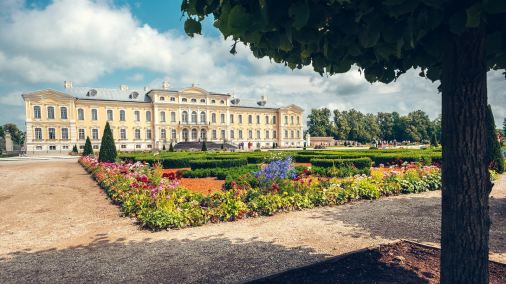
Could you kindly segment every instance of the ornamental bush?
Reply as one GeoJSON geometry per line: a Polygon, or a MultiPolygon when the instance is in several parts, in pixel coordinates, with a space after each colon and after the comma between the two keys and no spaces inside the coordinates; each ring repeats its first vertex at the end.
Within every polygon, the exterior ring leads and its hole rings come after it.
{"type": "Polygon", "coordinates": [[[243,158],[238,158],[240,159],[219,159],[203,160],[205,159],[199,160],[191,160],[190,159],[189,164],[193,171],[195,169],[212,168],[228,168],[244,166],[248,164],[247,159],[243,158]]]}
{"type": "Polygon", "coordinates": [[[85,156],[93,155],[93,150],[91,142],[89,136],[87,136],[82,155],[85,156]]]}
{"type": "Polygon", "coordinates": [[[116,160],[117,154],[114,140],[112,132],[110,128],[109,122],[106,122],[106,123],[103,134],[101,144],[99,155],[99,161],[102,162],[113,162],[116,160]]]}
{"type": "Polygon", "coordinates": [[[372,160],[369,158],[344,159],[322,159],[314,158],[310,160],[312,166],[319,167],[327,168],[334,167],[338,168],[345,167],[354,167],[358,169],[370,168],[372,165],[372,160]]]}

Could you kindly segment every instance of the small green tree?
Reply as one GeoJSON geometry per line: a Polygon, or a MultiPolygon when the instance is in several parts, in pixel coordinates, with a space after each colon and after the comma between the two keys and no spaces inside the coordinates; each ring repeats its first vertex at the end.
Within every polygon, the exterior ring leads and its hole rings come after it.
{"type": "Polygon", "coordinates": [[[72,153],[78,153],[78,149],[76,145],[74,145],[72,149],[72,153]]]}
{"type": "Polygon", "coordinates": [[[99,155],[99,162],[113,162],[116,160],[117,154],[114,140],[113,135],[108,122],[107,122],[103,133],[99,155]]]}
{"type": "Polygon", "coordinates": [[[169,152],[174,152],[173,144],[171,141],[169,148],[169,152]]]}
{"type": "Polygon", "coordinates": [[[493,169],[499,173],[503,173],[505,169],[504,168],[504,163],[503,158],[501,152],[501,147],[497,136],[496,127],[492,110],[490,105],[488,105],[487,112],[487,121],[488,141],[489,145],[488,146],[489,152],[488,156],[490,168],[493,169]]]}
{"type": "Polygon", "coordinates": [[[163,151],[166,151],[165,143],[162,148],[163,151]]]}
{"type": "Polygon", "coordinates": [[[93,150],[91,142],[89,136],[87,136],[82,155],[85,156],[93,155],[93,150]]]}
{"type": "Polygon", "coordinates": [[[207,151],[207,147],[205,139],[202,143],[202,146],[201,151],[205,151],[203,152],[207,151]]]}
{"type": "Polygon", "coordinates": [[[440,146],[438,144],[437,138],[435,133],[433,133],[431,139],[431,146],[436,147],[440,146]]]}

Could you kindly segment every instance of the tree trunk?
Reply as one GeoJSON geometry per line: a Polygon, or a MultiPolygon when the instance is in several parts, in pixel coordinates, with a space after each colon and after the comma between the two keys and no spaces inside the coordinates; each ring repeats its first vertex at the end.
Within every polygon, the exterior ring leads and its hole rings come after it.
{"type": "Polygon", "coordinates": [[[448,35],[445,40],[443,52],[444,56],[441,80],[442,102],[442,131],[443,153],[442,174],[443,188],[442,192],[441,263],[441,283],[488,283],[488,244],[490,223],[488,205],[488,197],[492,186],[488,173],[486,120],[487,94],[485,48],[485,33],[482,28],[468,30],[461,35],[448,35]]]}

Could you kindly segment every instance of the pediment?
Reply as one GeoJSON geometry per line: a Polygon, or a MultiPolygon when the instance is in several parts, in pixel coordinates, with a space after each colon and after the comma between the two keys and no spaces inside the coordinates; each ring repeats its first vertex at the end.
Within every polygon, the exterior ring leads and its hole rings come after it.
{"type": "Polygon", "coordinates": [[[184,89],[179,92],[183,94],[200,95],[205,95],[203,96],[209,95],[209,92],[201,88],[193,86],[194,87],[189,87],[184,89]]]}
{"type": "Polygon", "coordinates": [[[57,100],[55,101],[62,100],[74,100],[76,99],[72,96],[68,94],[58,91],[51,89],[43,89],[45,90],[40,90],[28,93],[26,93],[22,94],[22,96],[26,101],[26,99],[37,100],[42,100],[46,99],[51,100],[57,100]]]}

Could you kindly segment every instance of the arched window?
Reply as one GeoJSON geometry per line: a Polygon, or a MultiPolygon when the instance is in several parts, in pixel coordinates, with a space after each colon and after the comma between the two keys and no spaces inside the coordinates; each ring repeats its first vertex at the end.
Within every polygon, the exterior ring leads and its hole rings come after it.
{"type": "Polygon", "coordinates": [[[228,138],[232,139],[235,139],[234,130],[230,130],[230,137],[228,138]]]}
{"type": "Polygon", "coordinates": [[[191,114],[191,122],[193,123],[197,123],[197,112],[195,111],[194,110],[191,114]]]}
{"type": "Polygon", "coordinates": [[[109,109],[108,111],[107,109],[107,120],[112,121],[113,119],[113,110],[109,109]]]}
{"type": "Polygon", "coordinates": [[[211,100],[211,103],[214,104],[217,102],[215,100],[211,100]]]}
{"type": "Polygon", "coordinates": [[[186,128],[182,130],[182,138],[184,141],[188,141],[188,136],[189,132],[188,134],[188,128],[187,130],[186,128]]]}
{"type": "Polygon", "coordinates": [[[300,138],[300,132],[301,131],[297,130],[297,138],[300,138]]]}
{"type": "Polygon", "coordinates": [[[60,109],[61,113],[60,112],[61,116],[61,119],[67,119],[67,107],[61,107],[60,109]]]}
{"type": "MultiPolygon", "coordinates": [[[[125,121],[126,119],[125,110],[120,110],[120,121],[125,121]]],[[[94,108],[92,111],[92,118],[93,116],[93,112],[94,110],[96,114],[96,110],[94,108]]]]}
{"type": "Polygon", "coordinates": [[[183,111],[182,114],[182,122],[184,123],[188,123],[188,113],[187,111],[183,111]]]}
{"type": "Polygon", "coordinates": [[[277,134],[276,130],[273,130],[272,137],[273,135],[273,139],[276,139],[277,138],[277,134]]]}
{"type": "Polygon", "coordinates": [[[290,118],[292,126],[294,123],[294,117],[292,116],[290,118]]]}
{"type": "Polygon", "coordinates": [[[136,140],[140,140],[141,138],[141,133],[140,129],[135,129],[135,138],[136,140]]]}
{"type": "Polygon", "coordinates": [[[175,140],[177,136],[177,132],[176,129],[172,129],[171,132],[171,139],[175,140]]]}
{"type": "Polygon", "coordinates": [[[297,125],[300,125],[300,118],[301,117],[297,116],[297,125]]]}
{"type": "Polygon", "coordinates": [[[196,130],[195,128],[191,130],[191,139],[193,140],[197,140],[197,128],[196,130]]]}
{"type": "Polygon", "coordinates": [[[269,117],[267,114],[265,117],[265,123],[268,124],[269,124],[269,117]]]}
{"type": "Polygon", "coordinates": [[[165,101],[165,97],[163,96],[161,96],[160,99],[160,101],[165,101]]]}
{"type": "Polygon", "coordinates": [[[187,102],[187,98],[182,98],[182,102],[187,102]]]}
{"type": "Polygon", "coordinates": [[[198,101],[194,98],[192,98],[191,101],[192,103],[196,103],[198,101]]]}
{"type": "Polygon", "coordinates": [[[160,138],[165,140],[166,138],[166,130],[165,129],[161,129],[160,132],[160,138]]]}
{"type": "Polygon", "coordinates": [[[162,111],[160,113],[160,122],[165,122],[166,120],[165,121],[166,117],[165,119],[165,113],[166,112],[162,111]]]}
{"type": "Polygon", "coordinates": [[[206,114],[203,110],[200,114],[200,122],[205,124],[206,122],[206,114]]]}
{"type": "Polygon", "coordinates": [[[170,101],[173,102],[177,101],[176,100],[176,98],[174,97],[170,97],[170,101]]]}
{"type": "Polygon", "coordinates": [[[41,110],[40,106],[34,106],[33,110],[34,112],[34,118],[36,119],[40,119],[41,117],[41,110]]]}
{"type": "Polygon", "coordinates": [[[78,120],[84,120],[84,110],[80,108],[79,110],[78,108],[78,120]]]}
{"type": "Polygon", "coordinates": [[[225,104],[225,102],[226,101],[222,100],[221,99],[220,104],[225,104]]]}
{"type": "Polygon", "coordinates": [[[291,133],[291,137],[293,140],[294,136],[294,131],[292,129],[291,133]]]}
{"type": "Polygon", "coordinates": [[[206,133],[207,134],[205,129],[201,129],[200,135],[200,139],[203,141],[207,139],[206,133]]]}
{"type": "Polygon", "coordinates": [[[135,121],[140,121],[140,112],[138,111],[134,111],[134,115],[135,121]]]}
{"type": "Polygon", "coordinates": [[[175,122],[176,120],[176,112],[171,112],[171,122],[175,122]]]}
{"type": "Polygon", "coordinates": [[[54,119],[55,117],[54,111],[54,107],[50,106],[47,109],[48,115],[48,119],[54,119]]]}
{"type": "Polygon", "coordinates": [[[151,111],[146,111],[146,121],[149,122],[151,121],[151,111]]]}
{"type": "Polygon", "coordinates": [[[216,123],[216,113],[212,113],[211,123],[212,121],[212,123],[216,123]]]}
{"type": "Polygon", "coordinates": [[[252,115],[248,115],[248,123],[251,124],[253,123],[253,120],[252,115]]]}
{"type": "Polygon", "coordinates": [[[206,103],[206,100],[205,99],[201,99],[200,102],[202,103],[206,103]]]}

